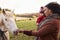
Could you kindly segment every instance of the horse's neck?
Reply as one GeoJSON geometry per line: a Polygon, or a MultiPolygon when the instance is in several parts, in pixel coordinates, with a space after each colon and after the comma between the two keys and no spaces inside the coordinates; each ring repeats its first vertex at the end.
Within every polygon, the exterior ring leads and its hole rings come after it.
{"type": "Polygon", "coordinates": [[[2,19],[3,19],[3,14],[0,14],[0,29],[3,30],[7,28],[5,27],[2,19]]]}
{"type": "Polygon", "coordinates": [[[0,27],[2,24],[2,14],[0,14],[0,27]]]}
{"type": "Polygon", "coordinates": [[[2,13],[0,13],[0,26],[2,23],[2,13]]]}

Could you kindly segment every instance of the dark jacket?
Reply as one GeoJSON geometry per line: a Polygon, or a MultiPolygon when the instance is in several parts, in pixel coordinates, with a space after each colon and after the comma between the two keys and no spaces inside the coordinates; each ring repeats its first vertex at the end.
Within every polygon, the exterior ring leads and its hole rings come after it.
{"type": "Polygon", "coordinates": [[[59,20],[53,19],[55,20],[50,20],[52,21],[48,22],[44,25],[36,32],[33,31],[32,34],[34,36],[38,36],[39,37],[38,40],[57,40],[58,38],[57,39],[59,28],[59,20]]]}

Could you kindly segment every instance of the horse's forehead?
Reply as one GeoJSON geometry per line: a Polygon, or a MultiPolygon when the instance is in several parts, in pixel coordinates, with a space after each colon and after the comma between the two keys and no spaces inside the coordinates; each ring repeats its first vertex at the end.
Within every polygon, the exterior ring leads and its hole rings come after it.
{"type": "Polygon", "coordinates": [[[13,16],[13,13],[8,11],[6,11],[6,15],[9,16],[13,16]]]}

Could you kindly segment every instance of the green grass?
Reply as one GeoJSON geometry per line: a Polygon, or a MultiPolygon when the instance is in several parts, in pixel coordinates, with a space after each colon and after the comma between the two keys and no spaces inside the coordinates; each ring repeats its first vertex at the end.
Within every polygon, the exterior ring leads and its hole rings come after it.
{"type": "MultiPolygon", "coordinates": [[[[19,29],[32,30],[36,30],[36,24],[35,20],[27,20],[23,21],[16,21],[16,23],[19,29]]],[[[20,33],[16,36],[10,35],[10,40],[34,40],[36,38],[33,36],[28,36],[21,33],[20,33]]]]}

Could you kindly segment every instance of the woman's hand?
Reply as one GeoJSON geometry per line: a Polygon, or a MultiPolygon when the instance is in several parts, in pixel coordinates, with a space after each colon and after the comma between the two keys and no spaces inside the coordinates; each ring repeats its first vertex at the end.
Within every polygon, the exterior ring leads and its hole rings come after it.
{"type": "Polygon", "coordinates": [[[19,33],[23,33],[24,30],[23,29],[19,29],[19,33]]]}

